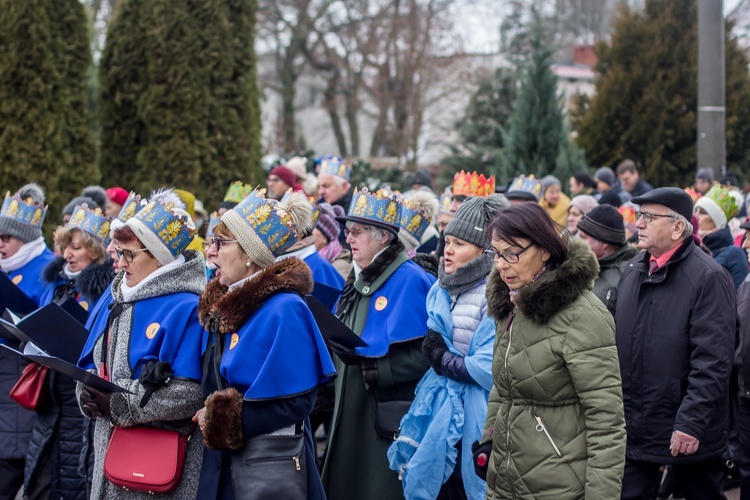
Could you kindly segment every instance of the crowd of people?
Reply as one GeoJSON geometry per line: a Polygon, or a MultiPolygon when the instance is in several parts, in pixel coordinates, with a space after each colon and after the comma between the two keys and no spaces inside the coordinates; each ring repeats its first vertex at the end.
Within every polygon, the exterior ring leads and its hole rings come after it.
{"type": "MultiPolygon", "coordinates": [[[[725,498],[726,463],[738,463],[742,498],[750,498],[750,299],[746,201],[731,173],[717,183],[711,169],[700,169],[691,187],[650,187],[631,160],[564,178],[521,176],[500,187],[493,176],[461,171],[440,196],[433,191],[430,172],[418,170],[406,192],[352,187],[350,165],[341,158],[327,155],[308,167],[306,158],[294,157],[268,171],[265,190],[234,181],[212,214],[188,191],[156,185],[150,194],[90,185],[64,207],[48,247],[41,229],[48,215],[43,187],[33,182],[7,193],[0,209],[0,268],[11,285],[3,291],[0,361],[0,498],[129,499],[154,495],[182,499],[543,499],[654,499],[674,494],[698,500],[725,498]],[[6,326],[24,316],[7,305],[11,294],[25,294],[40,314],[54,303],[80,319],[88,334],[72,373],[27,356],[41,349],[6,326]],[[37,382],[36,405],[17,404],[31,381],[37,382]]],[[[49,335],[67,340],[68,332],[50,323],[49,335]]]]}

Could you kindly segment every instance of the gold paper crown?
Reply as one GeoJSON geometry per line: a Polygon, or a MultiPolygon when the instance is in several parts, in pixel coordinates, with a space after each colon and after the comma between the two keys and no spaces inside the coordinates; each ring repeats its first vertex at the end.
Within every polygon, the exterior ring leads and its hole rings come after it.
{"type": "Polygon", "coordinates": [[[249,184],[246,184],[239,180],[230,184],[228,189],[223,200],[227,202],[239,203],[253,191],[253,187],[249,184]]]}
{"type": "Polygon", "coordinates": [[[468,173],[463,170],[455,174],[454,179],[452,192],[453,196],[466,196],[485,197],[495,193],[495,179],[494,175],[487,177],[483,174],[478,174],[475,172],[468,173]]]}

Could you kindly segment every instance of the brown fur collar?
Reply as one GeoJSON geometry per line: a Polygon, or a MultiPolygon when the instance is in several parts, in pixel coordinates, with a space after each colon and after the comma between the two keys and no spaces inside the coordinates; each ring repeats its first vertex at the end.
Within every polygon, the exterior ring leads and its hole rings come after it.
{"type": "Polygon", "coordinates": [[[252,280],[245,283],[230,293],[227,287],[220,284],[218,279],[212,280],[207,286],[200,299],[199,310],[200,323],[212,333],[229,333],[238,331],[247,321],[271,296],[283,291],[295,292],[304,295],[311,293],[313,286],[312,274],[308,266],[302,261],[296,258],[290,258],[276,263],[262,271],[252,280]]]}
{"type": "MultiPolygon", "coordinates": [[[[556,268],[548,270],[536,281],[526,286],[517,299],[517,305],[524,315],[536,323],[545,323],[558,311],[571,303],[583,292],[591,289],[599,271],[599,263],[587,243],[577,239],[571,239],[568,248],[569,252],[568,259],[556,268]]],[[[497,320],[504,319],[514,308],[508,288],[494,266],[489,277],[486,290],[488,314],[497,320]]]]}

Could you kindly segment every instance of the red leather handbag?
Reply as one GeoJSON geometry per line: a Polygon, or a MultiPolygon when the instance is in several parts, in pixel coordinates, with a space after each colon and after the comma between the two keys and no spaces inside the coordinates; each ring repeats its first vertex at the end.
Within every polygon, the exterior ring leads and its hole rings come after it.
{"type": "Polygon", "coordinates": [[[11,399],[23,407],[35,411],[40,411],[46,405],[48,398],[48,390],[46,386],[47,376],[49,369],[45,366],[31,361],[24,369],[18,380],[9,393],[11,399]]]}
{"type": "Polygon", "coordinates": [[[160,494],[173,492],[178,486],[182,476],[189,436],[184,438],[178,432],[138,426],[128,428],[114,427],[105,457],[104,466],[105,477],[112,483],[129,490],[160,494]]]}

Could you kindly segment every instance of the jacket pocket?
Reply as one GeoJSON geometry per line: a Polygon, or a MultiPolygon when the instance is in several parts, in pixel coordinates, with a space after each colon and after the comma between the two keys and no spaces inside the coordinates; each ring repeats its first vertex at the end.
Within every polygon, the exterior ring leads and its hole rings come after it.
{"type": "Polygon", "coordinates": [[[562,457],[562,453],[558,447],[555,443],[546,426],[545,426],[540,416],[534,415],[534,417],[537,423],[536,428],[536,432],[543,432],[546,437],[551,445],[555,453],[558,457],[562,457]]]}

